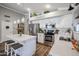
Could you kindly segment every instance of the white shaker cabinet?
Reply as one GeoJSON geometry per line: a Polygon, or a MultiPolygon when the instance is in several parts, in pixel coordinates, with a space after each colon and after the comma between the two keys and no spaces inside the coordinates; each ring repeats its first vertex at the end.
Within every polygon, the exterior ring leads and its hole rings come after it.
{"type": "Polygon", "coordinates": [[[40,43],[44,43],[44,37],[45,37],[44,33],[38,33],[38,42],[40,43]]]}

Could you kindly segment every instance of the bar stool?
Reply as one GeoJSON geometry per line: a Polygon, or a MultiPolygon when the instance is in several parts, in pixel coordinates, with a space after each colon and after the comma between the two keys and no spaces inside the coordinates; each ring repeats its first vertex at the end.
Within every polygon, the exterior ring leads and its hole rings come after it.
{"type": "Polygon", "coordinates": [[[12,40],[8,40],[1,43],[6,43],[7,47],[7,51],[6,49],[7,55],[10,55],[10,50],[9,46],[15,43],[16,42],[12,40]]]}
{"type": "Polygon", "coordinates": [[[10,45],[11,51],[11,56],[17,56],[18,55],[15,50],[19,49],[19,48],[23,47],[23,45],[19,43],[15,43],[15,44],[10,45]]]}
{"type": "Polygon", "coordinates": [[[8,56],[8,54],[7,49],[8,51],[7,44],[5,43],[0,43],[0,56],[8,56]]]}
{"type": "Polygon", "coordinates": [[[16,42],[12,40],[8,40],[3,42],[4,43],[11,44],[16,42]]]}

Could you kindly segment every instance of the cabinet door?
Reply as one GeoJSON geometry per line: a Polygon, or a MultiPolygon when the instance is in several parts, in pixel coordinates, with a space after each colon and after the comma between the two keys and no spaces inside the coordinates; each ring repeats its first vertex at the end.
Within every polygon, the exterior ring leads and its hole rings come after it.
{"type": "Polygon", "coordinates": [[[38,33],[38,42],[40,43],[44,43],[44,34],[38,33]]]}

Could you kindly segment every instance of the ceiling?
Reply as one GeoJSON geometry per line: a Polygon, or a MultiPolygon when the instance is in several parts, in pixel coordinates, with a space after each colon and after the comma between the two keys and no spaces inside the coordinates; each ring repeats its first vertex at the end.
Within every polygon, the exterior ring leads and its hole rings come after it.
{"type": "Polygon", "coordinates": [[[46,10],[52,11],[56,11],[62,9],[66,9],[67,10],[69,6],[69,3],[19,3],[21,4],[13,3],[0,3],[2,5],[9,8],[19,12],[25,14],[28,12],[27,9],[28,8],[32,9],[31,10],[31,12],[35,12],[40,13],[44,12],[46,10]],[[50,4],[51,8],[47,9],[45,7],[46,4],[50,4]]]}

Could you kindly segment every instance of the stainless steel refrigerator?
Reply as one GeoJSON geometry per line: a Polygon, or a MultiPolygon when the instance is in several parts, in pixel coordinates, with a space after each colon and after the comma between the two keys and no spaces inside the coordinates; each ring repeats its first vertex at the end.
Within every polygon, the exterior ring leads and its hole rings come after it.
{"type": "Polygon", "coordinates": [[[39,30],[40,25],[38,24],[29,24],[29,34],[32,35],[38,35],[36,34],[40,31],[39,30]]]}

